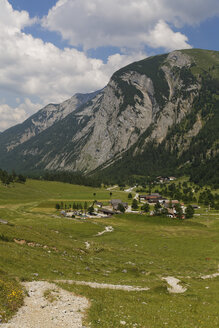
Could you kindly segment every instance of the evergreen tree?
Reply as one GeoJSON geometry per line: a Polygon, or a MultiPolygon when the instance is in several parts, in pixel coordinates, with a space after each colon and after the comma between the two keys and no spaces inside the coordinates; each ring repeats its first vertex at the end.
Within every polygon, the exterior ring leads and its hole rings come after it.
{"type": "Polygon", "coordinates": [[[156,215],[160,215],[161,213],[161,209],[162,207],[158,201],[154,206],[154,214],[156,215]]]}
{"type": "Polygon", "coordinates": [[[119,212],[120,211],[122,213],[126,212],[125,211],[125,206],[124,208],[123,204],[119,203],[117,208],[119,212]]]}
{"type": "Polygon", "coordinates": [[[60,208],[60,204],[58,202],[55,206],[55,207],[58,211],[60,208]]]}
{"type": "Polygon", "coordinates": [[[185,211],[185,214],[186,218],[192,218],[194,214],[194,208],[190,205],[188,205],[185,211]]]}
{"type": "Polygon", "coordinates": [[[142,211],[146,213],[149,212],[150,208],[149,204],[147,203],[145,203],[141,208],[142,211]]]}
{"type": "Polygon", "coordinates": [[[132,208],[133,210],[137,210],[138,208],[138,203],[136,199],[133,199],[132,204],[132,208]]]}
{"type": "Polygon", "coordinates": [[[93,213],[94,211],[94,207],[91,205],[88,209],[88,213],[93,213]]]}

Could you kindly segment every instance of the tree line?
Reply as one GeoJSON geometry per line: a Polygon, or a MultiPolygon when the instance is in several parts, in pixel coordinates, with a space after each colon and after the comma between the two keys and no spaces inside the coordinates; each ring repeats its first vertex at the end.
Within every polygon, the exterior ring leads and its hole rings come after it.
{"type": "Polygon", "coordinates": [[[3,185],[7,186],[14,182],[21,183],[25,183],[26,181],[26,177],[24,175],[20,174],[16,174],[15,170],[14,172],[13,170],[12,173],[8,173],[7,171],[0,169],[0,181],[1,181],[3,185]]]}
{"type": "Polygon", "coordinates": [[[41,177],[41,179],[48,181],[56,181],[68,183],[73,184],[88,186],[93,187],[100,187],[101,185],[101,183],[99,179],[94,178],[85,176],[80,173],[76,173],[67,171],[56,171],[58,172],[52,171],[46,171],[41,177]]]}

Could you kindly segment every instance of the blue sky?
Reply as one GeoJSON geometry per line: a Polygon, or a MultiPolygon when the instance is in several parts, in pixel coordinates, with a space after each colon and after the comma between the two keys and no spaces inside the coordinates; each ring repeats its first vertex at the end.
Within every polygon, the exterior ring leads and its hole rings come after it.
{"type": "Polygon", "coordinates": [[[73,0],[0,0],[0,131],[21,122],[48,103],[58,103],[70,97],[77,92],[90,92],[101,88],[105,86],[113,72],[131,62],[153,55],[183,48],[201,48],[219,51],[219,4],[218,0],[186,0],[182,1],[172,0],[73,0]]]}

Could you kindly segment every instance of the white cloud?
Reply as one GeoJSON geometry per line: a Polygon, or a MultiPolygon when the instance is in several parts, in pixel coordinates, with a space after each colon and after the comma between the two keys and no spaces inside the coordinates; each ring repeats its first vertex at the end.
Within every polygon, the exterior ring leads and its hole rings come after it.
{"type": "Polygon", "coordinates": [[[5,32],[8,34],[12,34],[20,31],[23,27],[28,26],[34,23],[36,19],[30,19],[29,14],[25,11],[19,11],[13,10],[12,6],[9,4],[7,0],[0,0],[0,25],[1,33],[5,32]]]}
{"type": "Polygon", "coordinates": [[[156,33],[156,43],[147,43],[154,47],[164,47],[166,50],[179,48],[188,47],[186,37],[181,34],[171,31],[169,25],[175,25],[175,28],[186,24],[195,25],[208,18],[219,14],[219,4],[218,0],[179,0],[119,0],[59,0],[43,20],[43,26],[52,31],[56,31],[60,33],[64,39],[68,40],[70,44],[75,46],[82,45],[85,50],[102,46],[112,46],[132,48],[140,48],[146,44],[151,32],[160,21],[166,22],[168,29],[172,32],[170,40],[164,39],[162,33],[156,33]]]}
{"type": "Polygon", "coordinates": [[[17,107],[12,107],[7,104],[0,104],[0,119],[1,117],[0,124],[0,131],[2,131],[14,125],[22,122],[39,109],[41,105],[32,103],[30,99],[26,98],[23,104],[21,104],[17,107]]]}
{"type": "Polygon", "coordinates": [[[88,92],[97,90],[104,87],[115,70],[134,60],[136,60],[146,56],[142,53],[118,55],[110,56],[106,64],[101,60],[87,57],[86,53],[74,49],[66,48],[62,50],[58,48],[51,43],[46,43],[41,40],[33,37],[22,32],[22,27],[32,24],[27,13],[23,12],[14,11],[9,3],[5,0],[0,0],[0,39],[0,89],[4,96],[4,91],[14,97],[15,106],[8,106],[6,101],[1,101],[0,124],[0,130],[26,119],[26,117],[50,102],[57,103],[61,102],[72,96],[75,92],[88,92]],[[22,98],[28,98],[31,102],[26,101],[22,105],[22,98]],[[37,97],[37,105],[33,105],[36,101],[37,97]]]}
{"type": "Polygon", "coordinates": [[[176,49],[180,49],[191,48],[191,46],[187,43],[188,39],[186,36],[179,32],[174,33],[164,21],[160,20],[156,25],[154,29],[149,32],[145,39],[148,45],[154,48],[160,47],[164,47],[165,48],[169,51],[176,49]]]}

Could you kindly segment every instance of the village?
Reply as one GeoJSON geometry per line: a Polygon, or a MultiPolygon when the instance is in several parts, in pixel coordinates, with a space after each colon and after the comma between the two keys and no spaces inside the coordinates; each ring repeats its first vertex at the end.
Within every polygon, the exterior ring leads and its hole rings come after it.
{"type": "MultiPolygon", "coordinates": [[[[114,215],[125,213],[131,213],[144,215],[145,214],[152,216],[165,216],[171,218],[176,218],[180,219],[191,218],[194,214],[194,210],[200,207],[197,205],[190,205],[185,206],[184,202],[180,202],[179,200],[175,199],[170,199],[163,197],[160,193],[156,192],[152,192],[148,194],[142,194],[138,193],[138,188],[135,192],[136,186],[124,190],[127,194],[128,201],[127,202],[120,199],[111,199],[107,202],[103,202],[95,200],[91,204],[82,206],[81,204],[75,205],[64,206],[60,206],[60,212],[63,217],[72,218],[78,218],[82,219],[91,218],[106,218],[110,217],[114,215]]],[[[163,184],[168,183],[175,180],[175,177],[158,177],[154,183],[159,183],[163,184]]],[[[115,186],[107,189],[110,190],[114,189],[119,186],[115,186]]],[[[110,192],[110,197],[112,196],[112,192],[110,192]]]]}

